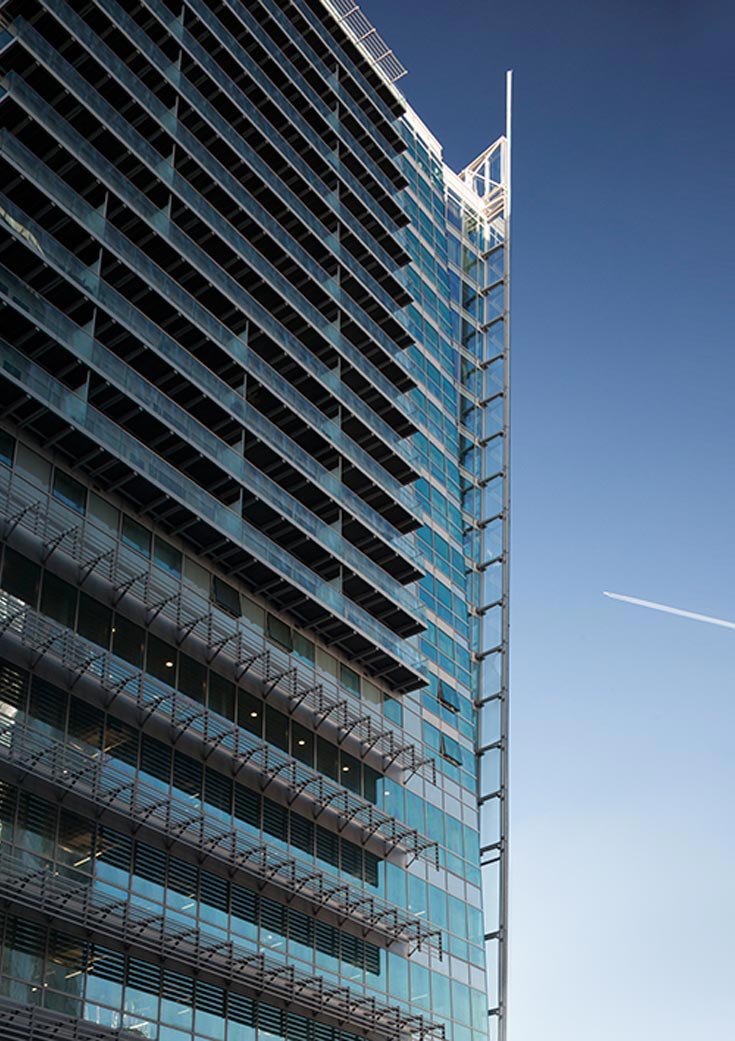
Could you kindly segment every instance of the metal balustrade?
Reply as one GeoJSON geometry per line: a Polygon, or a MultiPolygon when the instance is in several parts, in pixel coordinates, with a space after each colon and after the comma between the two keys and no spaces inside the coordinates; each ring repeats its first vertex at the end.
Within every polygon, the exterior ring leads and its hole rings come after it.
{"type": "Polygon", "coordinates": [[[4,998],[0,998],[0,1037],[5,1041],[78,1041],[140,1041],[141,1035],[140,1031],[105,1027],[92,1022],[49,1009],[28,1005],[21,1005],[4,998]]]}
{"type": "Polygon", "coordinates": [[[79,581],[82,586],[92,573],[113,587],[116,604],[127,594],[146,607],[148,624],[159,616],[176,625],[178,644],[194,639],[203,644],[208,664],[218,661],[238,681],[246,676],[261,685],[264,698],[285,701],[289,715],[297,712],[316,732],[323,728],[335,730],[338,745],[348,739],[361,759],[371,754],[380,758],[382,771],[400,768],[406,779],[419,770],[436,784],[436,764],[432,755],[406,740],[404,732],[393,724],[389,730],[378,727],[376,717],[324,676],[315,677],[313,670],[297,665],[293,656],[266,643],[262,633],[242,619],[234,619],[163,568],[129,548],[117,538],[16,473],[12,474],[0,467],[0,519],[5,540],[17,526],[41,541],[43,561],[56,552],[65,554],[79,566],[79,581]]]}
{"type": "Polygon", "coordinates": [[[198,863],[205,858],[232,879],[242,872],[261,889],[267,887],[277,890],[287,905],[297,898],[314,912],[328,911],[340,927],[349,920],[359,926],[364,937],[388,947],[397,941],[407,944],[409,954],[428,946],[442,954],[441,930],[362,888],[320,869],[314,862],[288,853],[274,845],[261,843],[239,826],[201,811],[164,785],[158,786],[145,781],[114,758],[88,746],[85,750],[55,739],[12,717],[0,715],[0,774],[21,787],[30,778],[35,789],[49,790],[54,801],[71,797],[89,816],[144,839],[148,833],[163,837],[167,848],[184,847],[198,863]]]}
{"type": "Polygon", "coordinates": [[[205,761],[214,755],[227,755],[229,772],[236,776],[249,769],[257,774],[260,789],[265,792],[273,785],[285,796],[287,805],[303,810],[307,805],[316,821],[325,813],[336,817],[337,830],[342,833],[349,823],[358,831],[363,846],[373,838],[381,842],[384,857],[396,852],[407,854],[410,862],[421,855],[438,866],[438,844],[412,828],[380,811],[377,807],[222,717],[208,711],[203,705],[29,607],[22,601],[0,590],[0,636],[13,634],[30,653],[34,667],[43,657],[50,657],[73,676],[72,688],[83,677],[90,678],[105,694],[104,703],[107,708],[118,700],[126,701],[138,724],[144,728],[154,713],[171,725],[170,737],[174,745],[184,734],[193,735],[205,750],[205,761]]]}
{"type": "MultiPolygon", "coordinates": [[[[36,60],[46,67],[98,118],[111,130],[120,130],[119,136],[145,163],[146,141],[138,134],[125,127],[125,123],[110,105],[74,71],[33,27],[22,18],[17,18],[13,24],[15,34],[36,60]]],[[[276,342],[324,383],[329,370],[276,318],[253,298],[245,295],[238,284],[225,288],[228,279],[202,256],[200,260],[210,272],[205,276],[221,288],[246,317],[274,338],[276,342]]],[[[381,415],[343,383],[334,385],[334,392],[351,412],[363,418],[373,432],[380,435],[386,447],[410,467],[413,449],[402,442],[381,415]]],[[[412,422],[413,402],[399,393],[379,370],[374,369],[372,383],[390,395],[387,399],[408,424],[412,422]]],[[[171,124],[164,111],[151,116],[161,116],[162,125],[197,158],[204,150],[181,124],[171,124]]],[[[248,147],[216,112],[210,112],[208,122],[217,128],[225,140],[247,161],[248,147]]],[[[342,353],[351,354],[350,345],[323,319],[316,331],[342,353]]],[[[199,94],[183,79],[179,79],[176,86],[195,109],[208,107],[199,94]]],[[[182,291],[183,312],[198,325],[201,309],[194,298],[182,291]]],[[[214,326],[225,341],[231,340],[231,333],[215,319],[214,326]]],[[[292,299],[296,291],[280,277],[276,280],[292,299]]],[[[166,286],[173,282],[164,273],[159,288],[166,296],[166,286]]],[[[361,370],[370,363],[358,351],[361,370]]],[[[260,121],[256,112],[251,112],[251,119],[257,127],[260,121]]],[[[341,217],[345,214],[344,204],[335,203],[341,217]]],[[[263,121],[262,131],[268,136],[269,124],[263,121]]],[[[141,105],[146,101],[138,88],[137,95],[141,105]]],[[[152,266],[145,277],[156,271],[152,266]]],[[[136,264],[145,263],[139,255],[136,264]]],[[[160,160],[151,169],[152,175],[160,160]]]]}
{"type": "MultiPolygon", "coordinates": [[[[416,595],[394,580],[389,572],[338,532],[327,526],[296,498],[238,451],[224,443],[201,422],[119,359],[94,337],[87,335],[72,321],[47,301],[29,292],[22,280],[0,264],[0,294],[28,312],[36,314],[39,327],[58,343],[125,394],[138,406],[152,413],[171,430],[181,431],[181,439],[191,449],[214,464],[228,477],[257,497],[278,515],[282,523],[298,533],[300,540],[341,562],[368,582],[393,608],[420,623],[416,595]]],[[[1,150],[16,161],[16,168],[25,172],[29,179],[45,178],[32,154],[15,142],[6,141],[1,150]]]]}
{"type": "Polygon", "coordinates": [[[372,996],[327,981],[255,951],[194,928],[171,921],[161,914],[136,908],[128,900],[97,893],[87,877],[77,879],[41,864],[32,865],[2,850],[0,854],[0,904],[13,911],[38,915],[51,925],[88,938],[97,938],[117,950],[134,949],[137,956],[187,973],[244,994],[325,1018],[367,1036],[393,1041],[397,1038],[444,1038],[444,1028],[402,1008],[385,1005],[372,996]]]}

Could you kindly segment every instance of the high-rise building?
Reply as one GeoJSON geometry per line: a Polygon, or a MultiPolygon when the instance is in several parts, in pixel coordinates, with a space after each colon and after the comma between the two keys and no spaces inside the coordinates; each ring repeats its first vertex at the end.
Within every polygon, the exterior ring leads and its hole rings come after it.
{"type": "Polygon", "coordinates": [[[4,1040],[146,1038],[162,1041],[429,1041],[494,1041],[505,1036],[508,578],[508,282],[509,146],[507,133],[458,175],[443,165],[441,147],[406,103],[397,84],[403,67],[350,0],[0,0],[0,1036],[4,1040]]]}

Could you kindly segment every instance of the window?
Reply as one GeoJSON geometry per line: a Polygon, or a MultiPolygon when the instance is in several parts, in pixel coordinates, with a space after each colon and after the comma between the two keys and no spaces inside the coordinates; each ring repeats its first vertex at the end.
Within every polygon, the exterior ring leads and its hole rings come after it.
{"type": "Polygon", "coordinates": [[[360,676],[353,670],[344,664],[340,664],[340,682],[342,687],[355,697],[360,697],[360,676]]]}
{"type": "Polygon", "coordinates": [[[399,726],[403,726],[403,709],[401,703],[385,693],[383,701],[383,712],[386,717],[399,726]]]}
{"type": "Polygon", "coordinates": [[[270,706],[265,706],[265,715],[266,721],[265,732],[266,740],[272,745],[285,751],[289,751],[289,718],[270,706]]]}
{"type": "Polygon", "coordinates": [[[234,617],[240,617],[241,613],[240,593],[235,588],[224,581],[218,576],[214,575],[212,579],[212,598],[215,603],[226,612],[234,617]]]}
{"type": "Polygon", "coordinates": [[[340,758],[340,783],[349,790],[357,794],[361,794],[361,771],[359,761],[354,757],[343,751],[342,750],[340,758]]]}
{"type": "Polygon", "coordinates": [[[35,608],[37,601],[41,572],[39,566],[11,548],[6,546],[3,570],[2,587],[9,593],[35,608]]]}
{"type": "Polygon", "coordinates": [[[0,431],[0,462],[12,467],[15,444],[14,438],[5,431],[0,431]]]}
{"type": "Polygon", "coordinates": [[[460,707],[459,698],[456,692],[443,681],[439,681],[439,686],[438,695],[440,702],[450,709],[454,712],[459,712],[460,707]]]}
{"type": "Polygon", "coordinates": [[[150,557],[151,545],[151,535],[150,531],[131,518],[123,514],[122,525],[122,539],[123,543],[133,548],[146,557],[150,557]]]}
{"type": "Polygon", "coordinates": [[[293,650],[296,655],[313,666],[315,662],[315,647],[313,642],[295,631],[292,632],[293,645],[293,650]]]}
{"type": "Polygon", "coordinates": [[[462,754],[460,745],[457,741],[445,734],[441,734],[441,755],[446,759],[458,766],[461,766],[462,760],[462,754]]]}
{"type": "Polygon", "coordinates": [[[112,614],[110,610],[84,593],[80,593],[77,628],[80,635],[105,648],[109,647],[112,614]]]}
{"type": "Polygon", "coordinates": [[[325,739],[317,737],[317,768],[319,772],[332,779],[337,780],[339,775],[338,762],[338,750],[325,739]]]}
{"type": "Polygon", "coordinates": [[[51,573],[45,572],[43,578],[43,587],[40,608],[42,613],[49,616],[68,628],[74,628],[76,608],[76,589],[68,583],[51,573]]]}
{"type": "Polygon", "coordinates": [[[92,492],[89,497],[88,506],[89,515],[94,518],[95,522],[112,532],[116,535],[119,527],[119,511],[104,499],[92,492]]]}
{"type": "Polygon", "coordinates": [[[207,670],[205,666],[182,652],[179,656],[179,678],[178,685],[180,690],[186,695],[203,704],[205,703],[207,670]]]}
{"type": "Polygon", "coordinates": [[[238,724],[257,736],[262,735],[263,725],[264,706],[263,702],[247,691],[238,690],[238,724]]]}
{"type": "Polygon", "coordinates": [[[314,734],[299,724],[295,722],[292,725],[292,754],[296,758],[310,766],[313,765],[315,740],[314,739],[314,734]]]}
{"type": "Polygon", "coordinates": [[[143,629],[120,615],[116,615],[113,631],[114,637],[114,653],[137,667],[143,667],[143,653],[145,633],[143,629]]]}
{"type": "Polygon", "coordinates": [[[182,572],[182,553],[160,537],[156,536],[154,544],[154,560],[162,567],[175,576],[180,577],[182,572]]]}
{"type": "Polygon", "coordinates": [[[56,469],[54,473],[53,486],[53,496],[83,515],[86,510],[86,490],[84,486],[61,470],[56,469]]]}
{"type": "Polygon", "coordinates": [[[210,710],[231,720],[234,719],[235,687],[233,683],[216,673],[209,672],[209,694],[208,705],[210,710]]]}
{"type": "Polygon", "coordinates": [[[149,633],[147,651],[147,671],[156,678],[172,686],[175,686],[177,652],[174,647],[152,634],[149,633]]]}
{"type": "Polygon", "coordinates": [[[51,466],[44,458],[21,443],[16,445],[16,466],[43,488],[48,488],[50,482],[51,466]]]}
{"type": "Polygon", "coordinates": [[[287,624],[274,615],[267,613],[267,633],[270,638],[284,648],[289,651],[293,650],[293,645],[291,629],[287,624]]]}

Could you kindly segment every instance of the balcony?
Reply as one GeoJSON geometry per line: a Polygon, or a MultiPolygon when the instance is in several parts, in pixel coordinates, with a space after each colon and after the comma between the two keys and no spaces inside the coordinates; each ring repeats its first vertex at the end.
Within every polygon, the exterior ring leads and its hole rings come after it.
{"type": "Polygon", "coordinates": [[[96,893],[87,876],[70,872],[66,878],[40,862],[32,865],[3,851],[0,855],[0,877],[3,883],[0,901],[10,911],[26,915],[40,915],[50,925],[85,938],[95,938],[118,950],[134,949],[139,957],[249,996],[319,1017],[339,1027],[346,1025],[375,1041],[394,1041],[398,1038],[413,1039],[444,1038],[444,1027],[393,1006],[384,1005],[372,997],[306,973],[255,951],[193,928],[168,922],[162,914],[138,909],[127,900],[96,893]]]}
{"type": "Polygon", "coordinates": [[[15,528],[32,538],[44,561],[59,553],[74,563],[82,587],[93,577],[109,589],[112,602],[121,603],[127,598],[144,608],[148,625],[161,618],[176,635],[175,643],[201,650],[207,663],[254,687],[264,697],[316,732],[321,732],[359,758],[373,762],[381,772],[399,772],[404,781],[419,770],[434,784],[436,780],[435,761],[422,746],[416,746],[398,726],[385,720],[344,692],[332,678],[309,670],[288,653],[266,643],[263,632],[242,618],[236,619],[211,603],[206,596],[133,550],[111,534],[20,475],[0,468],[0,517],[4,523],[3,538],[10,538],[15,528]]]}
{"type": "Polygon", "coordinates": [[[9,716],[0,715],[0,775],[11,783],[28,788],[52,802],[61,801],[66,807],[153,845],[160,846],[197,864],[206,860],[209,869],[313,914],[380,946],[405,945],[408,954],[429,946],[442,955],[441,932],[429,923],[363,889],[317,867],[315,862],[289,854],[272,843],[262,844],[237,824],[225,822],[206,812],[196,812],[189,801],[164,787],[149,783],[109,755],[56,740],[9,716]]]}

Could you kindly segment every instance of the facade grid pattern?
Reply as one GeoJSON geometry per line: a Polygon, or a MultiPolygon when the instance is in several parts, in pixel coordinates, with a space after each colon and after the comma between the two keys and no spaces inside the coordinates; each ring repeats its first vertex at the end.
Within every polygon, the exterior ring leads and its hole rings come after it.
{"type": "Polygon", "coordinates": [[[508,797],[509,323],[510,128],[458,175],[396,86],[406,71],[358,6],[336,0],[0,0],[0,1034],[15,1039],[197,1041],[506,1041],[508,797]]]}

